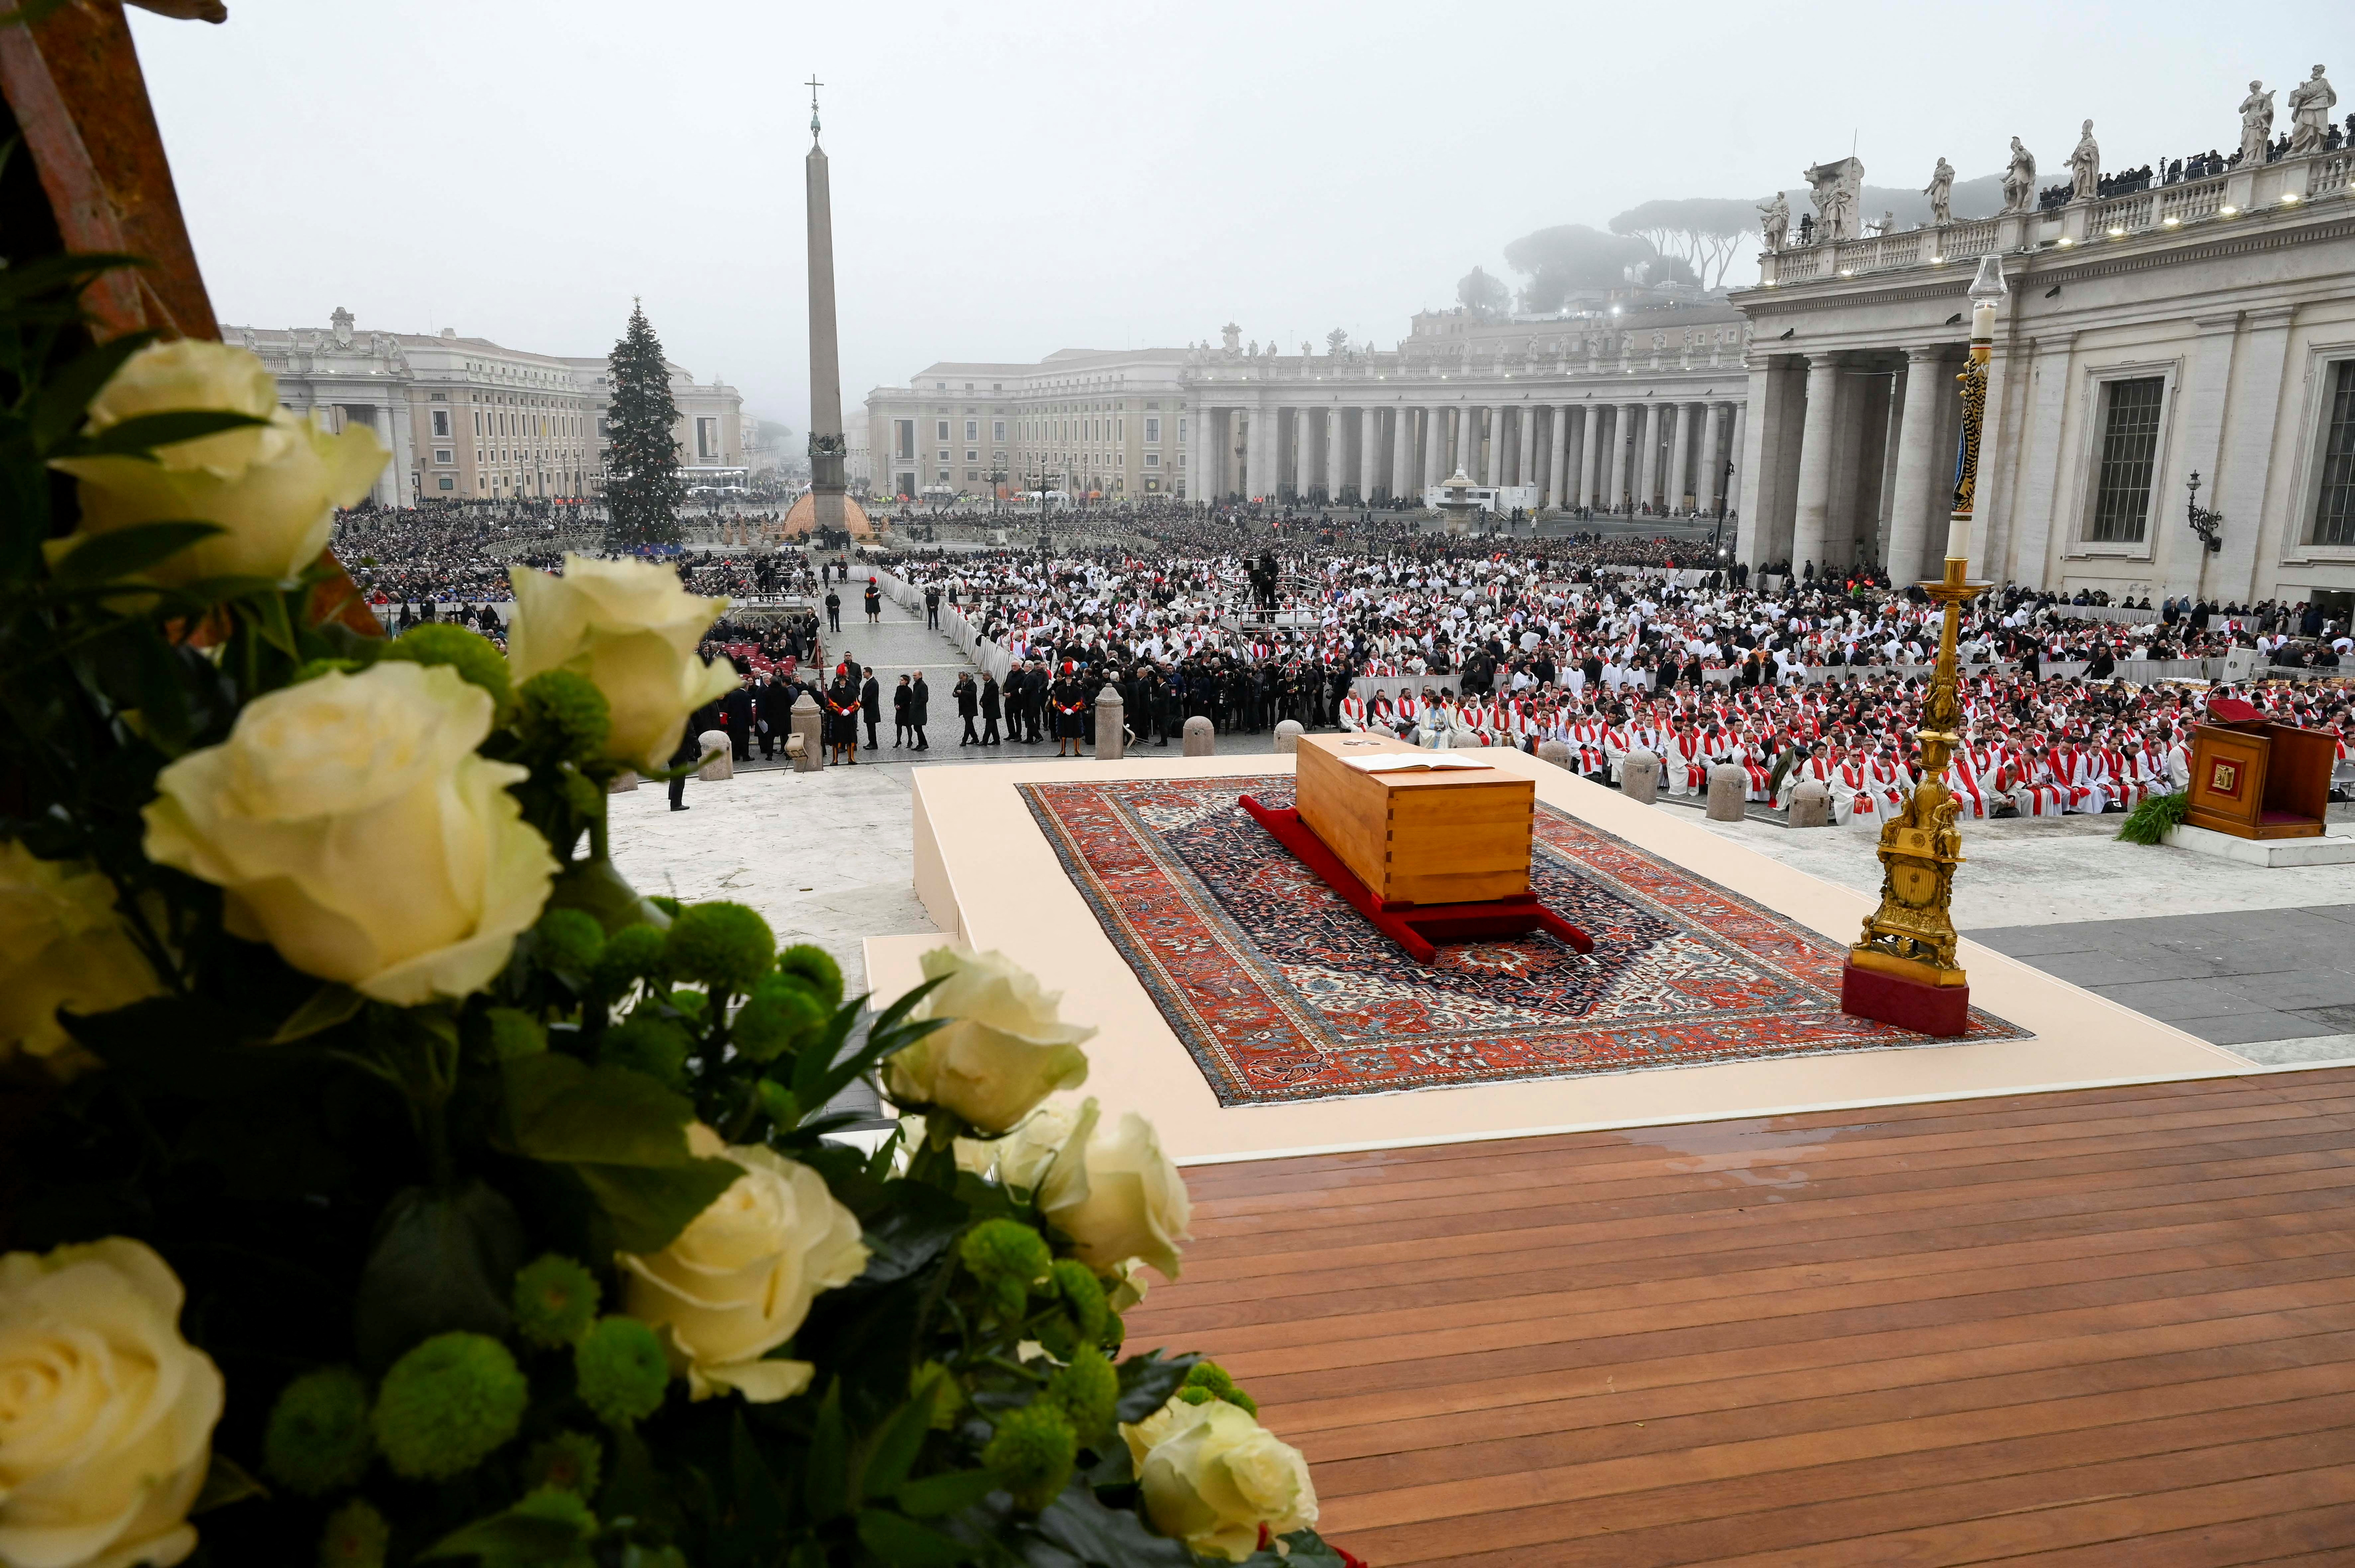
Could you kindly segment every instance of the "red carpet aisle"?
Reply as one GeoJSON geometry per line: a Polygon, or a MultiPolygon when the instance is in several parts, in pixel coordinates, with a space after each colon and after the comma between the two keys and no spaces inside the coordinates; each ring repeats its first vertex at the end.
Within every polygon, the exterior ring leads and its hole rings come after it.
{"type": "MultiPolygon", "coordinates": [[[[1543,936],[1447,948],[1429,969],[1407,959],[1236,807],[1243,792],[1274,807],[1292,803],[1289,776],[1023,785],[1022,794],[1069,875],[1225,1106],[1260,1105],[1440,1086],[1941,1043],[1841,1014],[1837,1004],[1843,949],[1778,915],[1618,838],[1540,804],[1533,885],[1547,904],[1593,936],[1597,952],[1586,959],[1543,936]]],[[[1967,1042],[2026,1038],[2027,1032],[1977,1012],[1967,1042]]]]}

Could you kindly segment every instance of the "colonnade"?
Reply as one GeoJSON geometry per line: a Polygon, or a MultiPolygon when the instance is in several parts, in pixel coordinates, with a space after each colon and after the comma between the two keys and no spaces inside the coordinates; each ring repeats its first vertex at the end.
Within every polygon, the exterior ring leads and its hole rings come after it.
{"type": "Polygon", "coordinates": [[[1838,351],[1771,358],[1752,371],[1750,406],[1759,410],[1742,465],[1752,482],[1742,493],[1737,551],[1753,567],[1789,562],[1796,570],[1811,565],[1820,573],[1856,565],[1881,566],[1900,582],[1937,576],[1931,551],[1943,551],[1961,412],[1954,380],[1966,347],[1955,343],[1871,351],[1838,351]]]}
{"type": "Polygon", "coordinates": [[[1535,492],[1521,503],[1534,508],[1717,514],[1739,503],[1747,405],[1729,399],[1692,399],[1670,395],[1631,399],[1398,401],[1386,405],[1265,406],[1193,404],[1199,494],[1354,504],[1417,497],[1460,468],[1475,484],[1535,492]]]}

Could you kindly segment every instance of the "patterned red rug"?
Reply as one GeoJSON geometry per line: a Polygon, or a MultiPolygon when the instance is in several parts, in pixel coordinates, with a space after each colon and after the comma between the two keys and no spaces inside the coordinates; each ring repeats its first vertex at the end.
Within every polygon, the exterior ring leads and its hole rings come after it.
{"type": "MultiPolygon", "coordinates": [[[[1417,965],[1295,860],[1235,803],[1244,792],[1274,808],[1293,803],[1289,776],[1023,786],[1028,804],[1075,885],[1225,1106],[1264,1104],[1554,1075],[1616,1072],[1821,1053],[1952,1044],[1843,1014],[1838,1006],[1844,948],[1752,901],[1614,835],[1540,804],[1532,885],[1549,906],[1593,936],[1597,950],[1586,959],[1543,935],[1444,948],[1435,966],[1417,965]]],[[[2026,1038],[2029,1033],[1976,1009],[1966,1041],[2026,1038]]]]}

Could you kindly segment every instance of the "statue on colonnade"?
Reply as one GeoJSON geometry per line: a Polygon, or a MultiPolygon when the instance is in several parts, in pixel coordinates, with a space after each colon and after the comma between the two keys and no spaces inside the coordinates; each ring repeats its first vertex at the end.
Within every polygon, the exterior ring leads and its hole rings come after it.
{"type": "Polygon", "coordinates": [[[1789,206],[1784,194],[1778,190],[1770,203],[1758,207],[1762,215],[1764,248],[1770,251],[1778,251],[1784,248],[1791,219],[1789,206]]]}
{"type": "Polygon", "coordinates": [[[2335,92],[2324,76],[2325,66],[2316,64],[2309,79],[2290,91],[2286,103],[2293,118],[2289,154],[2296,155],[2324,151],[2330,124],[2329,111],[2337,101],[2335,92]]]}
{"type": "Polygon", "coordinates": [[[2275,93],[2262,90],[2262,80],[2251,79],[2249,93],[2239,107],[2242,128],[2239,154],[2241,164],[2251,166],[2261,165],[2264,161],[2271,143],[2275,112],[2275,93]]]}
{"type": "Polygon", "coordinates": [[[2004,214],[2028,212],[2034,198],[2037,172],[2036,160],[2016,135],[2011,138],[2011,154],[2003,179],[2004,214]]]}
{"type": "Polygon", "coordinates": [[[1923,193],[1929,197],[1932,213],[1932,223],[1935,226],[1944,227],[1951,222],[1950,203],[1955,170],[1942,154],[1938,158],[1932,178],[1923,193]]]}
{"type": "Polygon", "coordinates": [[[2098,146],[2093,132],[2093,122],[2087,118],[2083,123],[2081,140],[2070,155],[2069,164],[2072,174],[2072,200],[2088,200],[2097,196],[2100,175],[2100,158],[2098,146]]]}

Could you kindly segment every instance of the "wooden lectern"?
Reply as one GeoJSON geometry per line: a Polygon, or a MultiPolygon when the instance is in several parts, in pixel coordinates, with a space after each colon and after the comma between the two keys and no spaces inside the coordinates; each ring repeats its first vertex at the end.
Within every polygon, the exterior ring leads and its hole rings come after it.
{"type": "Polygon", "coordinates": [[[2337,739],[2332,734],[2270,722],[2250,705],[2226,698],[2211,705],[2211,722],[2195,726],[2186,824],[2245,839],[2268,840],[2323,835],[2337,739]]]}

